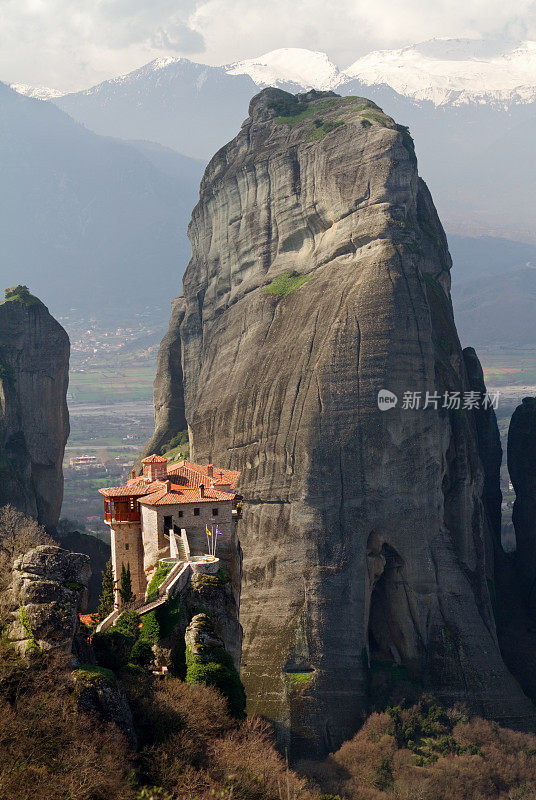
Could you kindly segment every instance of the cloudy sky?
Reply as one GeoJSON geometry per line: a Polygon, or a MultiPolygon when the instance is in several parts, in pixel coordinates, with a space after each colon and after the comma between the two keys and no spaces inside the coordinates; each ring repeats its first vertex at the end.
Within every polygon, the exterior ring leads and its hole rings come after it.
{"type": "Polygon", "coordinates": [[[393,0],[208,0],[0,0],[0,80],[48,86],[64,90],[85,88],[102,80],[131,70],[160,55],[183,56],[209,64],[220,64],[257,55],[279,47],[301,47],[325,51],[340,66],[347,66],[358,57],[373,49],[396,47],[437,36],[474,37],[536,38],[536,0],[393,0]]]}

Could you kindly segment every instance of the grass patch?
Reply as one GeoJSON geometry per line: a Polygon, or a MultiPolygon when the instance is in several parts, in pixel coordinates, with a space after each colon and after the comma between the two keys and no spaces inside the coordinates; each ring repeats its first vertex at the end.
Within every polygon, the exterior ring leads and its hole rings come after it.
{"type": "Polygon", "coordinates": [[[161,447],[160,454],[165,457],[170,461],[176,460],[180,458],[185,460],[189,460],[190,449],[188,431],[184,430],[179,432],[168,442],[161,447]]]}
{"type": "Polygon", "coordinates": [[[110,685],[115,686],[117,682],[114,672],[110,669],[90,664],[83,664],[73,672],[73,677],[78,677],[90,683],[98,683],[104,678],[110,685]]]}
{"type": "Polygon", "coordinates": [[[295,272],[285,272],[275,278],[271,283],[264,287],[263,291],[264,293],[283,297],[288,295],[300,287],[312,277],[310,274],[306,275],[295,272]]]}
{"type": "Polygon", "coordinates": [[[363,119],[371,122],[375,122],[383,127],[388,128],[391,126],[388,123],[389,119],[384,113],[378,110],[379,111],[364,111],[360,113],[363,119]]]}
{"type": "Polygon", "coordinates": [[[314,681],[314,671],[307,671],[305,672],[287,672],[289,683],[290,691],[302,691],[311,686],[314,681]]]}
{"type": "Polygon", "coordinates": [[[311,140],[318,140],[323,138],[334,130],[344,125],[344,121],[340,120],[329,120],[324,122],[322,119],[315,119],[314,122],[315,128],[310,137],[311,140]]]}
{"type": "Polygon", "coordinates": [[[147,603],[158,598],[158,589],[172,569],[172,564],[160,563],[152,577],[147,589],[147,603]]]}
{"type": "Polygon", "coordinates": [[[217,573],[213,575],[204,573],[197,573],[192,578],[192,585],[194,589],[205,586],[220,587],[229,583],[230,583],[230,576],[226,570],[220,568],[217,573]]]}
{"type": "Polygon", "coordinates": [[[291,127],[313,116],[319,112],[324,111],[334,106],[341,98],[331,98],[312,104],[305,102],[299,102],[294,105],[292,104],[286,107],[286,113],[278,115],[275,120],[276,124],[285,124],[291,127]]]}

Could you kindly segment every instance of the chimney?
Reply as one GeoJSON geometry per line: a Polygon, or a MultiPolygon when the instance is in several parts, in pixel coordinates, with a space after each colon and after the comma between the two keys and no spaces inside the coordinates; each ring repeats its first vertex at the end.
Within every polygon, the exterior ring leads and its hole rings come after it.
{"type": "Polygon", "coordinates": [[[212,478],[214,473],[213,464],[208,464],[207,467],[207,473],[208,477],[212,478]]]}
{"type": "Polygon", "coordinates": [[[166,480],[166,486],[167,492],[170,492],[171,490],[171,480],[167,479],[169,480],[166,480]]]}
{"type": "Polygon", "coordinates": [[[136,478],[136,470],[133,468],[130,473],[130,477],[132,480],[136,478]]]}
{"type": "Polygon", "coordinates": [[[204,484],[200,484],[200,488],[199,486],[200,492],[200,497],[203,498],[204,498],[205,494],[205,488],[204,484]]]}

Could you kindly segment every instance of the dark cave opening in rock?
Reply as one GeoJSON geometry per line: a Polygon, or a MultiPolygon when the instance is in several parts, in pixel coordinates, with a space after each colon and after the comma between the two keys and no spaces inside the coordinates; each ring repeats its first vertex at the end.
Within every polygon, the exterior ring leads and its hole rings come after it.
{"type": "Polygon", "coordinates": [[[404,569],[404,562],[395,549],[384,543],[381,548],[379,555],[384,564],[382,572],[374,582],[370,602],[368,633],[368,641],[370,661],[409,665],[414,661],[414,625],[407,597],[404,569]]]}

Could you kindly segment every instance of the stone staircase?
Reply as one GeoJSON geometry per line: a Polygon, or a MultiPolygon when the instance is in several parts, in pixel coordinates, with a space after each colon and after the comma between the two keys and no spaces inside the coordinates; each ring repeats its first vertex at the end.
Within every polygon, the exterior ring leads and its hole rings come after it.
{"type": "MultiPolygon", "coordinates": [[[[144,615],[164,604],[170,598],[181,592],[185,588],[189,581],[191,572],[191,567],[188,561],[181,560],[174,565],[162,583],[158,588],[157,593],[157,597],[147,603],[144,599],[132,607],[140,616],[144,615]]],[[[122,610],[118,609],[114,609],[114,611],[99,624],[96,630],[97,633],[105,631],[116,624],[122,610]]]]}

